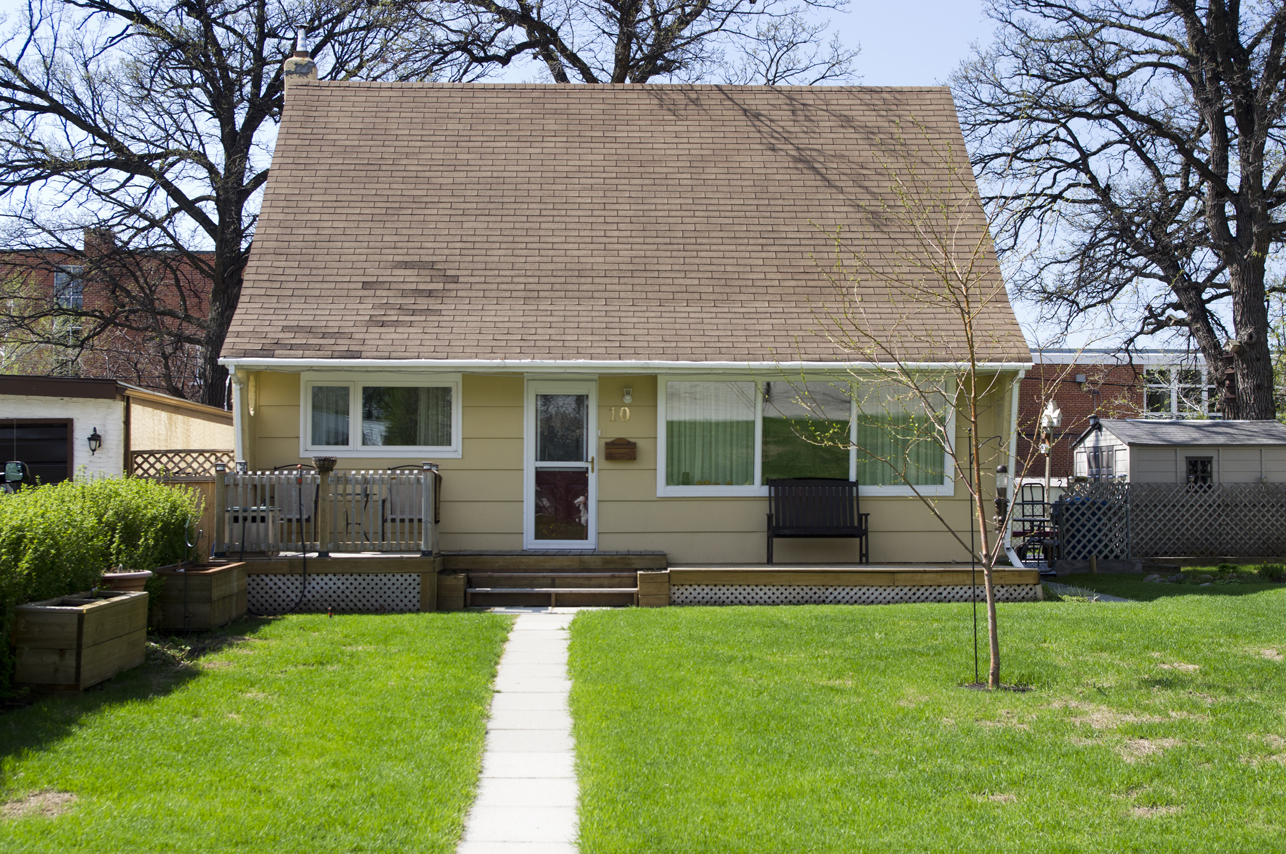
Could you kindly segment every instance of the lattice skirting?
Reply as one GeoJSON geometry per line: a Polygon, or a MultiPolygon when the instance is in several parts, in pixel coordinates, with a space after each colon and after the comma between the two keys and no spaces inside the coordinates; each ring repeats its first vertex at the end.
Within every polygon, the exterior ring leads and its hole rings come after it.
{"type": "MultiPolygon", "coordinates": [[[[297,610],[308,612],[333,611],[339,613],[401,613],[418,611],[420,607],[420,575],[416,573],[342,574],[311,574],[307,575],[307,588],[297,610]]],[[[260,614],[280,614],[294,609],[300,598],[303,577],[299,575],[250,575],[247,579],[247,597],[249,611],[260,614]]]]}
{"type": "MultiPolygon", "coordinates": [[[[972,587],[967,585],[894,586],[739,585],[727,584],[690,584],[671,586],[670,601],[671,605],[791,605],[814,604],[890,604],[932,602],[970,602],[972,587]]],[[[1039,584],[999,585],[995,588],[998,602],[1038,601],[1039,597],[1039,584]]],[[[976,589],[979,602],[985,599],[985,591],[981,584],[976,589]]]]}

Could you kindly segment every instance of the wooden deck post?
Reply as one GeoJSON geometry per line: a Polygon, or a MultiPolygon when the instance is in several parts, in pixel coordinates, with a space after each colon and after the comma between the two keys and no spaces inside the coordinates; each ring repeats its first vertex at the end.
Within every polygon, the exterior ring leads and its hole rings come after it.
{"type": "Polygon", "coordinates": [[[223,462],[215,462],[215,520],[213,536],[213,554],[217,557],[226,557],[226,512],[227,508],[226,489],[227,464],[223,462]]]}

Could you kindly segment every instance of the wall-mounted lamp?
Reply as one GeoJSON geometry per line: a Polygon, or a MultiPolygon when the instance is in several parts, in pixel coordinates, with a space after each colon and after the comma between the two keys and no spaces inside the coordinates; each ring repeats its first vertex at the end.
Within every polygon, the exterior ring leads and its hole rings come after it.
{"type": "Polygon", "coordinates": [[[91,451],[91,456],[95,454],[101,447],[103,442],[103,438],[98,432],[95,426],[87,440],[89,448],[91,451]]]}
{"type": "Polygon", "coordinates": [[[622,402],[626,404],[632,404],[632,387],[627,387],[623,389],[622,398],[622,402]]]}

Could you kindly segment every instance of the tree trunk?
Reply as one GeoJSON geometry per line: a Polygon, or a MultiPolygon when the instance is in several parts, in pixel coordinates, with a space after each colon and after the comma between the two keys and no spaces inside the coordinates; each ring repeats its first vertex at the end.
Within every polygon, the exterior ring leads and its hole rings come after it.
{"type": "Polygon", "coordinates": [[[1264,288],[1265,266],[1263,259],[1253,257],[1230,269],[1230,283],[1232,291],[1234,328],[1237,332],[1237,340],[1231,347],[1236,380],[1236,402],[1232,412],[1225,411],[1225,417],[1244,419],[1271,420],[1276,417],[1273,383],[1272,361],[1268,338],[1268,310],[1264,288]]]}

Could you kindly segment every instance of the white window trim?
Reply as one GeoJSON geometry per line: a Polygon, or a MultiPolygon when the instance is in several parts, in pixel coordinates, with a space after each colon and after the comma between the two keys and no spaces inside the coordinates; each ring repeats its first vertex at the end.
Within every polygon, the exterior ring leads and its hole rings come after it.
{"type": "Polygon", "coordinates": [[[307,372],[300,374],[300,456],[328,455],[344,458],[375,459],[458,459],[462,457],[462,413],[461,374],[416,374],[384,372],[307,372]],[[452,389],[451,435],[453,444],[447,446],[361,446],[361,391],[362,386],[447,387],[452,389]],[[350,390],[349,405],[349,445],[310,445],[312,397],[311,386],[347,386],[350,390]]]}
{"type": "MultiPolygon", "coordinates": [[[[762,445],[763,399],[760,390],[763,379],[743,375],[714,374],[710,375],[663,375],[658,377],[657,466],[657,497],[768,497],[769,490],[762,477],[762,445]],[[755,383],[754,480],[756,485],[742,486],[676,486],[667,483],[667,431],[666,411],[668,395],[668,383],[673,382],[751,382],[755,383]]],[[[906,485],[859,486],[860,496],[903,496],[950,497],[954,496],[955,476],[953,445],[944,449],[944,479],[942,484],[913,487],[906,485]]],[[[851,442],[856,442],[856,401],[850,401],[851,442]]],[[[956,427],[956,409],[951,407],[948,418],[948,434],[954,438],[956,427]]],[[[856,477],[856,451],[850,448],[849,480],[856,477]]],[[[805,380],[825,381],[828,377],[816,376],[805,380]]],[[[874,374],[870,379],[877,383],[880,377],[874,374]]]]}

